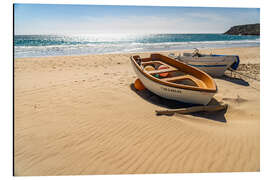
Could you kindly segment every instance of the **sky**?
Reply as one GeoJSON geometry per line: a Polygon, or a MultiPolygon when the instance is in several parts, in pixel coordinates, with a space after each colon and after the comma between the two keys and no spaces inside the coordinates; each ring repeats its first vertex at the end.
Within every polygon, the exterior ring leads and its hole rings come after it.
{"type": "Polygon", "coordinates": [[[93,5],[80,5],[26,4],[14,4],[14,25],[15,35],[40,34],[72,34],[76,35],[85,34],[97,34],[102,33],[106,34],[119,33],[201,33],[222,33],[226,31],[232,26],[237,25],[259,23],[260,21],[260,8],[236,8],[190,7],[134,6],[115,6],[93,5]]]}

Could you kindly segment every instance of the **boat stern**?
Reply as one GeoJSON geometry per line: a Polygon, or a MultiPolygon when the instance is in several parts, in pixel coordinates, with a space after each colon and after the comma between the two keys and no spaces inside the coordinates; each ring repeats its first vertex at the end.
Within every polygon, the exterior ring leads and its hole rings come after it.
{"type": "Polygon", "coordinates": [[[240,63],[240,59],[239,56],[234,56],[236,59],[234,63],[230,66],[233,70],[236,70],[238,67],[240,63]]]}

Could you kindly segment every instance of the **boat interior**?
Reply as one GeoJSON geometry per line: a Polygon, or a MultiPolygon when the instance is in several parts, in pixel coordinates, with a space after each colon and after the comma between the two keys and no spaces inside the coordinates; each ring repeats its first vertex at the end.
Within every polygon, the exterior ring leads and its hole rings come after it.
{"type": "Polygon", "coordinates": [[[183,53],[183,56],[188,57],[212,57],[212,55],[203,54],[197,53],[196,54],[192,53],[183,53]]]}
{"type": "MultiPolygon", "coordinates": [[[[219,57],[220,58],[224,58],[224,55],[209,54],[204,54],[196,53],[198,54],[190,53],[186,53],[186,52],[182,54],[182,57],[181,55],[177,57],[179,58],[184,57],[199,57],[203,58],[204,57],[211,58],[215,58],[219,57]]],[[[227,56],[228,58],[228,55],[227,56]]]]}
{"type": "Polygon", "coordinates": [[[184,52],[183,55],[185,57],[213,57],[213,55],[211,54],[207,55],[209,54],[203,54],[199,53],[199,49],[195,48],[194,51],[195,52],[189,53],[184,52]]]}
{"type": "Polygon", "coordinates": [[[207,77],[206,77],[204,73],[202,73],[195,69],[191,68],[183,63],[180,63],[167,57],[163,56],[159,56],[159,54],[152,54],[150,58],[142,58],[142,59],[138,56],[133,57],[139,66],[143,71],[145,73],[162,81],[167,83],[171,83],[179,85],[188,86],[203,89],[209,89],[215,88],[215,84],[207,77]]]}

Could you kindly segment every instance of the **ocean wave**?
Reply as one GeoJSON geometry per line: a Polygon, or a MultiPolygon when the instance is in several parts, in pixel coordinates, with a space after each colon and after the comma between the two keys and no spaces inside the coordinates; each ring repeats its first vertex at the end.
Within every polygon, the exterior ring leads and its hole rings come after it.
{"type": "Polygon", "coordinates": [[[145,42],[146,43],[141,42],[137,42],[105,43],[100,43],[96,44],[96,43],[70,44],[53,45],[39,46],[14,46],[15,52],[15,57],[29,57],[50,56],[73,55],[86,54],[121,53],[127,53],[138,52],[157,51],[176,50],[198,48],[220,48],[225,47],[248,46],[260,46],[260,38],[254,39],[235,40],[213,41],[197,41],[175,42],[151,42],[153,43],[145,42]]]}

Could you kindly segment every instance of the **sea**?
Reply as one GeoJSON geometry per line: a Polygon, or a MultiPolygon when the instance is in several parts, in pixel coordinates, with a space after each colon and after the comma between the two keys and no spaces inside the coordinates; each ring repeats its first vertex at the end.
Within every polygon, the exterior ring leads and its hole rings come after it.
{"type": "Polygon", "coordinates": [[[197,48],[200,49],[204,49],[234,47],[245,47],[260,46],[260,36],[254,36],[228,35],[222,34],[88,34],[84,35],[14,35],[14,58],[29,57],[60,56],[95,54],[133,53],[140,52],[150,52],[173,51],[197,48]]]}

